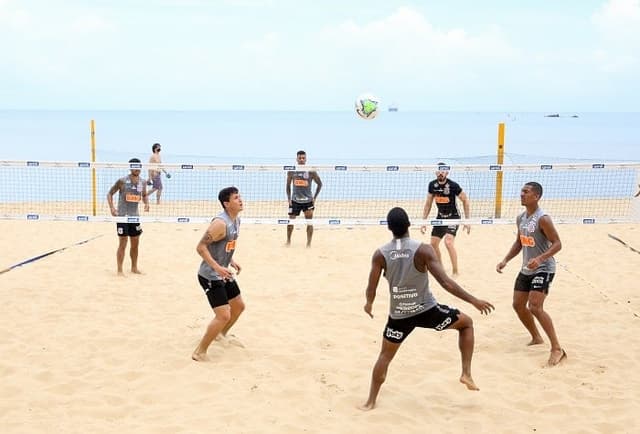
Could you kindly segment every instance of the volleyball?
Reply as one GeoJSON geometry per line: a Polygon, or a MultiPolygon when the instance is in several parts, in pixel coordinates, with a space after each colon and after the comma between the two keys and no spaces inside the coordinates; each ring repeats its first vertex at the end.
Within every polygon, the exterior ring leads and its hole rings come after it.
{"type": "Polygon", "coordinates": [[[356,112],[360,118],[368,120],[374,119],[378,114],[379,110],[380,100],[376,97],[368,93],[359,95],[355,102],[355,108],[356,112]]]}

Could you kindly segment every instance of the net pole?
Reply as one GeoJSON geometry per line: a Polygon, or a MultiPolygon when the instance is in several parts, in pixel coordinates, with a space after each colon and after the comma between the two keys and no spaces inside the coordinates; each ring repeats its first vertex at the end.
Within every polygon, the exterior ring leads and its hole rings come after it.
{"type": "MultiPolygon", "coordinates": [[[[93,216],[97,216],[97,187],[96,168],[92,166],[92,208],[93,216]]],[[[91,162],[95,164],[96,158],[96,154],[95,131],[95,121],[92,119],[90,122],[90,132],[91,154],[91,162]]]]}
{"type": "MultiPolygon", "coordinates": [[[[501,168],[496,172],[496,186],[495,201],[494,218],[501,218],[502,199],[503,187],[503,172],[501,168]]],[[[505,122],[498,123],[498,133],[497,156],[497,164],[501,166],[504,162],[504,148],[505,126],[505,122]]]]}

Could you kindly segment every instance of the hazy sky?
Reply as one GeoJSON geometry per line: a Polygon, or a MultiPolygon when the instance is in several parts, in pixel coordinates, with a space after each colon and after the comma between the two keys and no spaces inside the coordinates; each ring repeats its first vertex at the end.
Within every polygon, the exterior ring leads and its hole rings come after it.
{"type": "Polygon", "coordinates": [[[640,0],[229,0],[0,0],[0,109],[172,109],[347,110],[360,92],[370,91],[385,103],[396,102],[402,110],[522,111],[640,111],[640,0]]]}

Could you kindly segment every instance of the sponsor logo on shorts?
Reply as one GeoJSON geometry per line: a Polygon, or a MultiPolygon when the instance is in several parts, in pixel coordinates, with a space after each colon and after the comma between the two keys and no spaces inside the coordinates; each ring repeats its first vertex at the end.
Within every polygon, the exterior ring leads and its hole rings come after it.
{"type": "Polygon", "coordinates": [[[543,285],[545,281],[545,278],[542,276],[536,276],[532,279],[531,283],[533,288],[541,288],[543,285]]]}
{"type": "Polygon", "coordinates": [[[444,330],[445,328],[451,324],[452,320],[450,317],[447,317],[444,321],[435,327],[435,330],[440,331],[444,330]]]}
{"type": "Polygon", "coordinates": [[[386,337],[392,339],[398,339],[398,340],[403,338],[404,334],[403,332],[391,329],[392,328],[387,327],[385,334],[386,337]]]}

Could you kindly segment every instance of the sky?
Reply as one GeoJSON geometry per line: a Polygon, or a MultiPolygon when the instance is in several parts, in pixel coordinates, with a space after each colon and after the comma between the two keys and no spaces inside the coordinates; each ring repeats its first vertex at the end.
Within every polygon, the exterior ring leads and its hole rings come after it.
{"type": "Polygon", "coordinates": [[[370,91],[386,105],[397,104],[402,110],[467,111],[640,112],[640,0],[321,0],[90,0],[0,0],[0,109],[211,110],[341,110],[351,108],[357,95],[370,91]]]}

